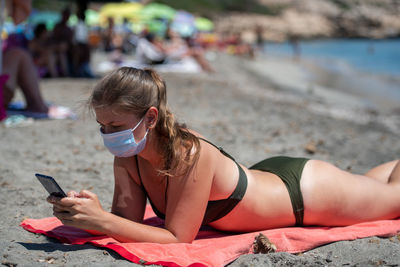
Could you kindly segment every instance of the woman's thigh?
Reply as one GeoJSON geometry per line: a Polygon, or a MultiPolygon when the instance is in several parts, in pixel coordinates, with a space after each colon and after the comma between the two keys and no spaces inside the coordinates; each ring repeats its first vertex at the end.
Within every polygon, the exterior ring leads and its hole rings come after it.
{"type": "Polygon", "coordinates": [[[315,160],[311,160],[305,165],[301,180],[301,188],[303,196],[305,210],[304,213],[304,224],[309,225],[347,225],[370,220],[394,218],[400,216],[400,188],[399,184],[388,184],[372,178],[365,176],[353,174],[342,170],[327,162],[315,160]]]}

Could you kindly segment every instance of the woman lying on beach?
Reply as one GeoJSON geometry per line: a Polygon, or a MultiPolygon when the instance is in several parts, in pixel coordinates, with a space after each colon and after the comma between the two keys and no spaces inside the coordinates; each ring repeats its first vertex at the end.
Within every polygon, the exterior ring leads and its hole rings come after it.
{"type": "Polygon", "coordinates": [[[70,192],[66,198],[49,197],[48,201],[53,204],[54,215],[65,224],[106,234],[122,242],[134,241],[163,243],[192,242],[203,224],[222,231],[244,232],[264,230],[278,227],[319,225],[326,226],[343,226],[368,221],[400,217],[400,164],[398,160],[379,165],[363,175],[351,174],[322,161],[303,158],[275,157],[264,160],[249,168],[238,163],[221,148],[217,147],[197,133],[176,122],[173,115],[167,107],[165,82],[154,71],[123,67],[107,75],[95,86],[89,102],[95,113],[105,145],[114,156],[115,189],[111,212],[104,211],[94,193],[84,190],[79,193],[70,192]],[[142,224],[147,197],[158,217],[165,218],[165,229],[142,224]]]}

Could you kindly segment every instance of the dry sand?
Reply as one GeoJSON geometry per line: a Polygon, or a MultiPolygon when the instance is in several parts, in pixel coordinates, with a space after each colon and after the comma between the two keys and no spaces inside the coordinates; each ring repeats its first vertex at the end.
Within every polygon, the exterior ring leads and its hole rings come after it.
{"type": "MultiPolygon", "coordinates": [[[[331,90],[328,94],[290,88],[281,82],[287,77],[288,81],[302,66],[289,61],[272,69],[264,68],[260,60],[253,61],[218,54],[213,64],[218,73],[212,74],[161,74],[167,80],[169,104],[179,120],[184,122],[218,145],[222,146],[240,162],[249,165],[267,157],[277,155],[303,156],[326,160],[346,169],[361,173],[373,166],[400,157],[399,113],[383,113],[356,105],[346,95],[338,94],[331,90]],[[288,74],[274,81],[274,71],[288,74]],[[294,64],[298,68],[292,71],[286,69],[294,64]]],[[[50,263],[59,266],[129,266],[134,265],[112,251],[87,245],[72,245],[62,244],[53,239],[25,231],[19,225],[24,218],[39,218],[52,216],[51,206],[45,201],[46,193],[34,176],[35,171],[54,176],[65,190],[89,189],[96,193],[105,209],[110,209],[113,190],[112,155],[103,148],[98,126],[93,117],[80,115],[79,120],[37,121],[27,126],[7,128],[0,126],[0,205],[1,211],[0,236],[0,262],[7,266],[46,266],[50,263]]],[[[233,262],[231,266],[396,266],[400,263],[400,236],[389,238],[374,237],[357,240],[332,243],[298,255],[279,253],[264,255],[245,255],[233,262]]],[[[40,82],[46,100],[77,109],[82,106],[96,80],[80,79],[51,79],[40,82]]],[[[307,86],[306,82],[300,78],[295,85],[307,86]]]]}

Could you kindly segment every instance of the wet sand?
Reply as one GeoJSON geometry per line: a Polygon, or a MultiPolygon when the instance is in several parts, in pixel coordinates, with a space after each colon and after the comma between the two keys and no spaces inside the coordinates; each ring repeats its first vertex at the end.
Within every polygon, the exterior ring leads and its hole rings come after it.
{"type": "MultiPolygon", "coordinates": [[[[302,156],[326,160],[342,168],[361,173],[378,164],[398,158],[400,153],[399,114],[371,110],[363,105],[346,105],[350,103],[364,102],[355,96],[350,97],[342,92],[338,93],[334,90],[302,90],[298,88],[309,88],[307,80],[295,73],[302,66],[289,61],[271,66],[259,59],[252,61],[247,59],[218,54],[212,63],[217,72],[213,74],[188,74],[166,73],[161,74],[167,82],[168,100],[171,108],[179,120],[203,134],[206,138],[223,147],[242,164],[249,165],[267,157],[278,155],[302,156]],[[285,79],[289,82],[296,81],[292,88],[281,83],[285,79]]],[[[79,120],[38,121],[26,126],[7,128],[0,126],[0,205],[1,211],[0,236],[0,263],[10,266],[46,266],[50,263],[56,266],[130,266],[134,265],[112,251],[87,245],[67,245],[50,238],[25,231],[19,225],[24,218],[40,218],[52,216],[50,205],[45,201],[46,193],[33,175],[37,172],[54,176],[65,190],[89,189],[98,195],[104,209],[110,210],[113,188],[112,155],[103,148],[98,126],[93,117],[81,114],[82,107],[97,79],[66,79],[41,80],[41,88],[47,101],[71,107],[80,114],[79,120]]],[[[350,241],[335,242],[298,255],[283,253],[241,256],[230,266],[380,266],[400,264],[400,235],[389,238],[374,237],[350,241]]]]}

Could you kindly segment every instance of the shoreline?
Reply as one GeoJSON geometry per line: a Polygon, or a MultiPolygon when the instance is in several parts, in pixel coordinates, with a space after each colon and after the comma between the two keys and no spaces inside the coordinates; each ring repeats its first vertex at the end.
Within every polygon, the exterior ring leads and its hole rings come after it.
{"type": "Polygon", "coordinates": [[[400,101],[400,83],[397,79],[378,74],[374,75],[352,69],[352,72],[348,74],[330,71],[321,67],[311,59],[307,58],[295,59],[291,57],[261,54],[254,61],[250,61],[247,67],[254,74],[282,91],[281,96],[276,96],[276,98],[280,98],[292,103],[308,101],[314,102],[312,106],[306,107],[311,110],[340,119],[344,119],[352,121],[362,124],[377,123],[394,132],[400,132],[400,111],[399,107],[400,101]],[[399,87],[397,92],[393,87],[386,89],[382,86],[393,80],[394,85],[399,87]],[[288,96],[284,96],[286,92],[288,96]]]}

